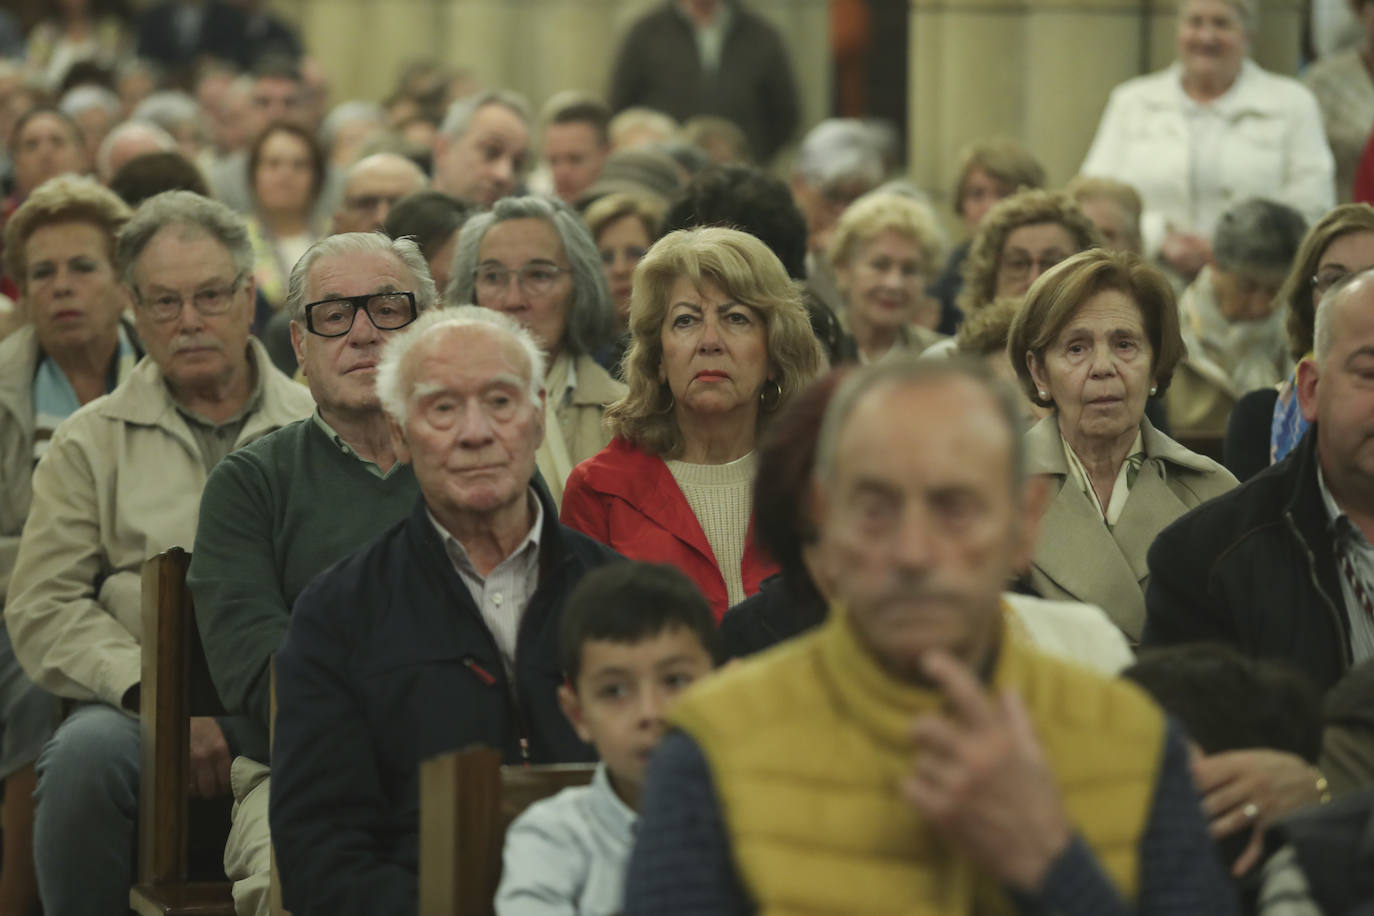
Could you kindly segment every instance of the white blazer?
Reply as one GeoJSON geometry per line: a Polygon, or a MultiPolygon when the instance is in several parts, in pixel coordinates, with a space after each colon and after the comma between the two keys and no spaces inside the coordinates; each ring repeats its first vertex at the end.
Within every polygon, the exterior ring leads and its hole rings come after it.
{"type": "Polygon", "coordinates": [[[1246,59],[1231,90],[1210,104],[1225,122],[1219,144],[1224,164],[1221,188],[1192,189],[1188,112],[1194,104],[1182,90],[1182,65],[1127,81],[1113,89],[1092,144],[1080,170],[1081,174],[1113,178],[1135,186],[1144,204],[1142,233],[1148,255],[1154,256],[1170,228],[1210,236],[1214,219],[1231,204],[1249,197],[1266,197],[1292,206],[1313,223],[1335,205],[1334,164],[1317,103],[1311,92],[1298,81],[1270,73],[1246,59]]]}

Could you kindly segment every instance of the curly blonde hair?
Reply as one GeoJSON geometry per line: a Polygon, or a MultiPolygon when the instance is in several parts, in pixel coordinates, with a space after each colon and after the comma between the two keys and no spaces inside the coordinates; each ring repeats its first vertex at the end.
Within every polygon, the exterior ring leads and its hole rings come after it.
{"type": "Polygon", "coordinates": [[[27,270],[26,243],[35,231],[46,226],[74,222],[91,224],[100,230],[106,241],[106,256],[112,266],[115,262],[115,235],[132,215],[131,209],[114,193],[90,178],[72,175],[63,175],[48,180],[33,191],[6,224],[4,234],[4,252],[5,268],[18,286],[21,294],[27,294],[27,270]]]}
{"type": "Polygon", "coordinates": [[[848,264],[861,244],[871,241],[885,231],[890,230],[914,242],[920,252],[922,270],[928,277],[939,270],[944,240],[935,215],[926,204],[901,194],[874,192],[860,198],[844,211],[836,225],[827,254],[832,266],[842,267],[848,264]]]}
{"type": "Polygon", "coordinates": [[[804,388],[826,367],[823,352],[814,334],[798,290],[773,252],[753,235],[727,228],[710,227],[675,231],[663,237],[647,253],[634,273],[629,322],[631,341],[623,364],[629,393],[606,409],[603,419],[611,433],[648,452],[668,459],[680,454],[685,443],[673,412],[673,393],[658,377],[663,355],[662,332],[673,288],[680,279],[687,278],[699,289],[710,282],[733,300],[756,311],[765,325],[769,381],[776,382],[779,397],[758,414],[760,429],[774,412],[804,388]]]}
{"type": "Polygon", "coordinates": [[[1064,193],[1030,189],[1021,191],[999,202],[989,212],[975,234],[963,271],[963,286],[956,303],[965,316],[972,315],[995,298],[1000,261],[1007,238],[1012,231],[1023,226],[1051,223],[1061,225],[1073,237],[1078,251],[1101,247],[1103,243],[1099,231],[1073,200],[1064,193]]]}

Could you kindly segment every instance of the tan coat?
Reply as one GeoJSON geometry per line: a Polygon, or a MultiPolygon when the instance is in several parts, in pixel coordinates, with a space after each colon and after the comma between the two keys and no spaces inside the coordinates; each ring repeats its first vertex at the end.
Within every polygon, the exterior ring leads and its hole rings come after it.
{"type": "Polygon", "coordinates": [[[1049,477],[1051,492],[1030,574],[1031,584],[1041,596],[1053,599],[1069,599],[1099,605],[1134,644],[1139,641],[1145,620],[1144,592],[1148,582],[1147,551],[1160,531],[1188,510],[1237,486],[1236,478],[1217,462],[1192,452],[1155,429],[1147,419],[1142,419],[1142,437],[1146,459],[1116,527],[1109,530],[1093,501],[1071,479],[1055,412],[1025,433],[1026,473],[1049,477]]]}
{"type": "Polygon", "coordinates": [[[33,404],[32,387],[39,357],[39,345],[32,325],[19,328],[0,343],[0,608],[4,607],[4,596],[17,555],[21,533],[28,513],[32,495],[33,439],[36,419],[33,404]]]}
{"type": "MultiPolygon", "coordinates": [[[[587,353],[575,357],[576,386],[555,411],[570,461],[567,474],[580,463],[598,454],[612,439],[602,422],[604,407],[622,398],[627,393],[627,385],[616,380],[587,353]]],[[[537,465],[555,501],[560,507],[566,478],[555,473],[555,463],[551,456],[548,434],[537,453],[537,465]]]]}
{"type": "MultiPolygon", "coordinates": [[[[207,476],[196,439],[171,399],[157,364],[146,357],[115,391],[82,407],[57,428],[46,455],[32,474],[33,499],[10,584],[4,616],[21,666],[36,684],[60,696],[119,705],[125,692],[141,680],[140,570],[145,558],[174,546],[190,547],[194,541],[201,492],[207,476]]],[[[309,414],[315,408],[309,392],[275,369],[260,342],[249,344],[258,369],[263,373],[262,402],[246,421],[236,448],[309,414]]]]}

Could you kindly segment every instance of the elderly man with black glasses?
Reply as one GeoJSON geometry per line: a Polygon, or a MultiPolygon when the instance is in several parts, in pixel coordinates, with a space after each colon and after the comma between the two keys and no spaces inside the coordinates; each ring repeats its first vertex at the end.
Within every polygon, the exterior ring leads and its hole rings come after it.
{"type": "MultiPolygon", "coordinates": [[[[271,366],[264,349],[248,335],[254,309],[251,249],[243,220],[222,205],[190,192],[161,193],[145,203],[117,234],[115,260],[134,307],[137,328],[148,354],[113,392],[84,406],[58,426],[32,477],[33,497],[8,592],[4,615],[19,663],[40,687],[75,702],[75,708],[43,749],[36,764],[35,862],[44,911],[49,914],[119,913],[127,908],[140,769],[141,566],[150,554],[194,543],[200,494],[212,469],[231,451],[310,413],[310,395],[271,366]]],[[[229,793],[231,756],[253,740],[239,720],[191,719],[191,786],[200,797],[229,793]]]]}
{"type": "Polygon", "coordinates": [[[226,457],[206,483],[189,580],[211,675],[228,711],[251,719],[261,740],[233,761],[234,821],[225,855],[226,872],[232,880],[239,914],[267,914],[270,856],[267,803],[270,782],[267,751],[270,661],[283,641],[296,597],[315,575],[411,513],[419,493],[411,466],[398,462],[374,385],[384,343],[436,301],[435,287],[419,248],[409,239],[392,240],[379,233],[349,233],[328,237],[308,249],[291,272],[285,309],[290,316],[293,345],[317,406],[315,413],[226,457]]]}

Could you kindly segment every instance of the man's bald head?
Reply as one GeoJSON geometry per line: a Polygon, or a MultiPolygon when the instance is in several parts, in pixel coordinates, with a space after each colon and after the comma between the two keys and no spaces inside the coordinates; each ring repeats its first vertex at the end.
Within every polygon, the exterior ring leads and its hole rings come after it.
{"type": "Polygon", "coordinates": [[[334,233],[379,231],[392,207],[400,198],[428,187],[428,180],[422,170],[412,160],[394,153],[384,152],[368,156],[355,163],[347,173],[343,198],[334,216],[334,233]]]}

